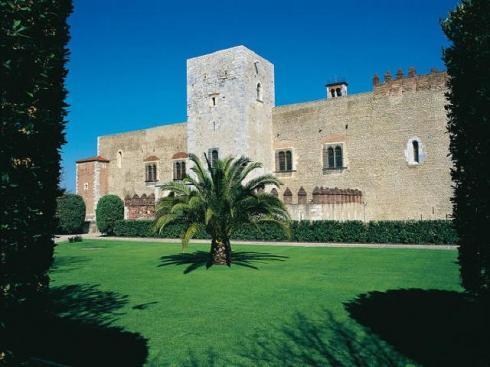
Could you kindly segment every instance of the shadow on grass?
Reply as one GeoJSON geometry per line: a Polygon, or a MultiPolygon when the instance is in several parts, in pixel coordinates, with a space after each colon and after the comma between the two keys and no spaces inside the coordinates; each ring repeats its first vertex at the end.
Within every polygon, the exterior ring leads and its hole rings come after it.
{"type": "Polygon", "coordinates": [[[378,366],[406,366],[410,361],[396,353],[391,347],[375,336],[365,333],[360,326],[349,320],[342,322],[334,318],[328,310],[323,313],[308,317],[301,313],[295,314],[291,321],[279,327],[270,329],[265,332],[260,332],[240,346],[237,357],[224,357],[211,348],[200,354],[190,351],[186,361],[180,365],[191,367],[204,366],[292,366],[331,366],[340,367],[355,366],[359,367],[378,366]]]}
{"type": "Polygon", "coordinates": [[[345,305],[352,318],[370,329],[400,352],[413,360],[426,366],[490,366],[490,302],[478,303],[472,298],[462,293],[440,290],[403,289],[384,292],[372,292],[358,296],[355,300],[345,305]]]}
{"type": "Polygon", "coordinates": [[[50,271],[58,273],[67,272],[74,270],[78,268],[83,264],[90,261],[90,257],[80,256],[56,256],[53,264],[51,267],[50,271]]]}
{"type": "MultiPolygon", "coordinates": [[[[24,351],[26,356],[59,364],[73,366],[141,366],[145,363],[148,353],[147,340],[139,334],[127,331],[120,327],[116,327],[111,325],[120,313],[116,312],[128,303],[128,297],[114,292],[107,292],[99,290],[97,286],[81,284],[57,287],[51,289],[47,303],[47,312],[40,316],[24,317],[14,325],[15,335],[10,335],[10,342],[14,344],[15,349],[24,351]]],[[[40,362],[35,365],[49,365],[40,362]]]]}
{"type": "MultiPolygon", "coordinates": [[[[183,253],[165,256],[161,256],[159,267],[174,265],[188,265],[182,273],[187,274],[199,268],[204,267],[209,268],[213,265],[211,260],[210,253],[205,251],[197,251],[193,253],[183,253]]],[[[284,261],[289,258],[287,256],[277,255],[269,253],[244,251],[232,252],[232,265],[246,267],[258,270],[258,267],[254,264],[265,264],[272,261],[284,261]]]]}

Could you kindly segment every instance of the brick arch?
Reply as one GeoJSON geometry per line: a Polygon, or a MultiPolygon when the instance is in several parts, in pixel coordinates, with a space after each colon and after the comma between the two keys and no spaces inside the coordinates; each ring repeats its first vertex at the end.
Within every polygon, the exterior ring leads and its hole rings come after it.
{"type": "Polygon", "coordinates": [[[188,158],[188,154],[185,152],[179,151],[181,152],[177,152],[173,154],[172,159],[184,159],[188,158]]]}

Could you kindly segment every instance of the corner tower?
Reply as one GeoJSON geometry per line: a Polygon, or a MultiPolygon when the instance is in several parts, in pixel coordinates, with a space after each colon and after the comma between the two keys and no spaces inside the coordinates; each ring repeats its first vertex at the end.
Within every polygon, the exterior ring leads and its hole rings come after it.
{"type": "Polygon", "coordinates": [[[272,109],[275,103],[274,84],[274,66],[270,62],[243,46],[238,46],[187,60],[187,140],[188,152],[193,153],[202,158],[204,153],[213,153],[221,158],[228,156],[236,156],[245,155],[253,160],[262,162],[264,167],[261,173],[272,171],[273,154],[272,149],[272,109]]]}

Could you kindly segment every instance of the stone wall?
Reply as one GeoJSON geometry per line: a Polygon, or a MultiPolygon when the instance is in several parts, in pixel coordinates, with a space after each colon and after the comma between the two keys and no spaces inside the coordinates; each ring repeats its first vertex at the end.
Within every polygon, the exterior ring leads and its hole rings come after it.
{"type": "Polygon", "coordinates": [[[243,46],[239,46],[187,60],[187,105],[188,123],[187,138],[189,151],[201,157],[211,148],[218,148],[220,158],[244,155],[264,163],[264,169],[257,173],[272,172],[272,153],[271,140],[272,126],[271,117],[274,104],[274,69],[271,63],[243,46]]]}
{"type": "Polygon", "coordinates": [[[110,160],[109,167],[108,184],[110,193],[118,195],[122,199],[128,196],[154,194],[157,198],[161,196],[160,190],[156,188],[157,184],[173,180],[173,163],[175,159],[181,160],[187,150],[186,141],[186,123],[178,123],[125,133],[99,137],[99,154],[110,160]],[[149,163],[157,165],[157,182],[146,182],[145,167],[149,163]]]}
{"type": "Polygon", "coordinates": [[[273,110],[273,125],[274,149],[291,149],[293,153],[293,172],[277,173],[284,184],[279,193],[280,198],[288,188],[294,196],[290,199],[293,204],[298,202],[297,193],[301,186],[308,192],[312,192],[316,186],[334,187],[362,190],[364,203],[363,214],[367,220],[396,219],[428,219],[445,218],[451,211],[450,195],[451,197],[450,161],[448,154],[449,142],[446,129],[444,73],[433,73],[426,76],[418,76],[378,83],[373,92],[292,105],[277,107],[273,110]],[[341,143],[344,148],[344,169],[332,170],[323,170],[323,145],[341,143]],[[422,162],[415,164],[407,159],[407,143],[414,139],[420,141],[422,162]]]}

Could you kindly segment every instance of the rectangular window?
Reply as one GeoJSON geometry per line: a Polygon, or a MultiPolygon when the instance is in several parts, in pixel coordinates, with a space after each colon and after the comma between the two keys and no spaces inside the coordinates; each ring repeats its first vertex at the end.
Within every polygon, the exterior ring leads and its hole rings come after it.
{"type": "Polygon", "coordinates": [[[344,154],[343,144],[330,144],[328,145],[324,145],[323,150],[323,170],[337,170],[344,169],[344,154]]]}
{"type": "Polygon", "coordinates": [[[219,152],[218,148],[212,148],[208,150],[208,158],[210,162],[212,167],[213,167],[215,163],[219,158],[219,152]]]}
{"type": "Polygon", "coordinates": [[[276,151],[276,171],[279,172],[289,172],[293,170],[293,164],[292,162],[293,158],[292,151],[290,150],[282,150],[280,151],[276,151]]]}
{"type": "Polygon", "coordinates": [[[178,181],[183,180],[186,176],[186,162],[184,161],[175,161],[173,164],[173,173],[174,181],[178,181]]]}
{"type": "Polygon", "coordinates": [[[145,181],[148,182],[156,182],[157,180],[157,167],[156,163],[149,163],[151,164],[146,164],[145,169],[145,181]]]}

